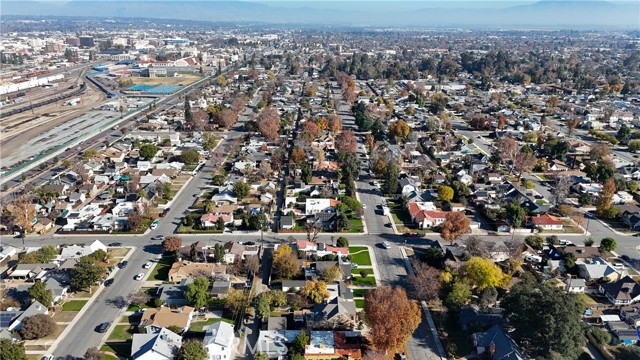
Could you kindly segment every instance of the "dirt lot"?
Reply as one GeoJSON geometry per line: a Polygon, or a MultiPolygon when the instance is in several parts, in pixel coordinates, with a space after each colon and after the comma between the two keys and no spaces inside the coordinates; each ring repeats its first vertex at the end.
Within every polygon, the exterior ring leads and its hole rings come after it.
{"type": "Polygon", "coordinates": [[[201,78],[194,76],[185,75],[180,77],[158,77],[154,78],[138,77],[131,77],[131,79],[135,85],[187,85],[201,78]]]}

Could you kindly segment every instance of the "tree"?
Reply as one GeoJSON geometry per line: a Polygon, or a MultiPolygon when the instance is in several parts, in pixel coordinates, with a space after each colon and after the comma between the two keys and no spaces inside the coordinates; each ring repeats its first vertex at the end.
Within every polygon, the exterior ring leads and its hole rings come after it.
{"type": "Polygon", "coordinates": [[[609,344],[611,341],[611,334],[606,330],[601,328],[593,327],[589,327],[589,332],[591,335],[600,346],[604,346],[609,344]]]}
{"type": "Polygon", "coordinates": [[[367,148],[370,155],[371,154],[372,154],[376,147],[375,137],[373,134],[369,133],[365,136],[364,143],[367,148]]]}
{"type": "Polygon", "coordinates": [[[384,177],[387,171],[387,164],[383,157],[379,157],[374,161],[373,170],[377,177],[384,177]]]}
{"type": "Polygon", "coordinates": [[[71,274],[71,279],[70,284],[72,289],[81,290],[89,288],[101,279],[105,271],[103,267],[98,266],[92,258],[85,256],[80,258],[73,268],[71,274]]]}
{"type": "Polygon", "coordinates": [[[256,360],[269,360],[268,354],[258,351],[254,354],[253,359],[256,360]]]}
{"type": "Polygon", "coordinates": [[[19,257],[19,263],[25,264],[48,263],[55,259],[58,254],[57,248],[51,245],[46,245],[35,251],[27,253],[19,257]]]}
{"type": "Polygon", "coordinates": [[[184,341],[177,355],[177,360],[208,360],[208,353],[201,342],[196,340],[190,340],[188,341],[184,341]]]}
{"type": "Polygon", "coordinates": [[[200,158],[198,151],[194,150],[196,149],[189,149],[183,150],[180,156],[182,162],[188,165],[192,165],[198,163],[200,158]]]}
{"type": "Polygon", "coordinates": [[[225,307],[229,309],[232,313],[236,313],[242,309],[249,305],[250,302],[244,291],[231,288],[225,300],[225,307]]]}
{"type": "Polygon", "coordinates": [[[398,179],[399,173],[398,167],[396,163],[392,162],[392,163],[387,164],[385,175],[384,177],[383,190],[385,194],[394,194],[398,191],[399,183],[398,179]]]}
{"type": "Polygon", "coordinates": [[[559,209],[561,205],[564,201],[566,197],[570,190],[570,186],[572,185],[572,181],[571,177],[567,176],[556,176],[554,179],[554,185],[552,190],[554,206],[559,209]]]}
{"type": "Polygon", "coordinates": [[[633,140],[628,143],[628,150],[633,153],[635,153],[639,151],[640,149],[640,140],[633,140]]]}
{"type": "Polygon", "coordinates": [[[596,202],[596,209],[597,213],[601,215],[605,215],[607,211],[611,208],[611,203],[614,195],[616,191],[615,182],[613,178],[609,178],[604,184],[601,191],[598,195],[596,202]]]}
{"type": "Polygon", "coordinates": [[[446,216],[445,220],[442,224],[442,229],[440,234],[442,238],[448,241],[452,244],[460,235],[468,232],[470,228],[470,220],[466,218],[464,212],[449,212],[446,216]]]}
{"type": "Polygon", "coordinates": [[[260,267],[260,262],[258,256],[254,255],[252,255],[244,259],[244,266],[245,270],[248,274],[252,275],[258,272],[260,267]]]}
{"type": "Polygon", "coordinates": [[[510,174],[514,173],[513,172],[516,158],[520,152],[520,150],[517,142],[514,138],[508,137],[502,137],[496,141],[496,145],[497,153],[498,157],[505,163],[511,162],[510,170],[510,174]]]}
{"type": "Polygon", "coordinates": [[[531,171],[534,167],[536,163],[537,159],[533,153],[522,151],[522,149],[531,149],[527,146],[524,146],[519,153],[518,153],[513,161],[513,168],[517,171],[518,175],[516,176],[521,177],[523,173],[527,173],[531,171]]]}
{"type": "Polygon", "coordinates": [[[568,135],[570,138],[572,134],[575,128],[576,128],[580,121],[579,118],[571,118],[567,123],[567,127],[568,135]]]}
{"type": "Polygon", "coordinates": [[[617,246],[617,244],[616,240],[610,237],[606,237],[601,240],[599,248],[601,252],[611,252],[615,250],[617,246]]]}
{"type": "Polygon", "coordinates": [[[370,327],[370,340],[374,348],[380,351],[391,352],[396,352],[403,348],[408,340],[422,320],[421,311],[416,303],[408,300],[406,293],[403,289],[398,287],[394,288],[383,286],[369,291],[365,297],[365,307],[366,319],[370,327]]]}
{"type": "Polygon", "coordinates": [[[203,308],[207,303],[209,299],[209,294],[208,290],[209,286],[209,280],[204,277],[198,277],[190,284],[188,284],[184,294],[185,298],[197,309],[203,308]]]}
{"type": "Polygon", "coordinates": [[[339,135],[336,136],[335,143],[336,151],[343,151],[347,152],[352,153],[356,152],[357,148],[357,139],[353,130],[350,129],[342,131],[339,135]]]}
{"type": "Polygon", "coordinates": [[[86,350],[86,351],[84,355],[84,360],[103,360],[104,358],[104,354],[96,347],[91,347],[86,350]]]}
{"type": "Polygon", "coordinates": [[[93,149],[89,149],[84,152],[84,157],[91,159],[96,157],[97,155],[97,150],[93,149]]]}
{"type": "Polygon", "coordinates": [[[33,228],[33,221],[36,217],[36,208],[32,201],[32,197],[28,193],[24,192],[22,194],[15,198],[12,204],[13,208],[11,211],[11,215],[13,216],[15,224],[19,226],[26,233],[30,232],[33,228]]]}
{"type": "Polygon", "coordinates": [[[267,140],[271,141],[275,140],[278,136],[280,128],[280,117],[277,110],[273,108],[264,108],[258,117],[257,121],[259,129],[261,133],[267,140]]]}
{"type": "Polygon", "coordinates": [[[2,359],[5,360],[27,360],[27,359],[23,342],[19,342],[8,339],[0,339],[0,354],[2,354],[2,359]]]}
{"type": "Polygon", "coordinates": [[[285,293],[283,291],[279,290],[273,290],[269,292],[269,294],[270,304],[272,308],[275,308],[285,306],[287,303],[287,297],[285,293]]]}
{"type": "Polygon", "coordinates": [[[482,292],[480,296],[480,303],[483,307],[487,307],[492,305],[496,303],[498,296],[498,291],[493,287],[486,287],[482,292]]]}
{"type": "Polygon", "coordinates": [[[539,250],[543,248],[544,243],[544,239],[541,235],[537,234],[535,234],[529,236],[525,238],[525,243],[534,249],[539,250]]]}
{"type": "Polygon", "coordinates": [[[333,283],[343,278],[344,274],[340,266],[336,265],[335,265],[328,267],[322,272],[322,276],[325,281],[329,283],[333,283]]]}
{"type": "Polygon", "coordinates": [[[305,330],[301,330],[292,343],[290,349],[291,352],[297,354],[304,354],[305,348],[307,344],[308,344],[310,339],[308,335],[305,330]]]}
{"type": "Polygon", "coordinates": [[[255,297],[254,300],[255,313],[257,317],[263,321],[269,317],[271,309],[270,300],[270,296],[268,292],[262,292],[255,297]]]}
{"type": "Polygon", "coordinates": [[[132,292],[128,294],[127,299],[131,305],[138,306],[136,307],[141,307],[149,302],[150,298],[149,294],[147,294],[147,292],[143,290],[140,290],[136,292],[132,292]]]}
{"type": "Polygon", "coordinates": [[[439,200],[444,201],[451,201],[453,198],[454,194],[454,190],[450,187],[445,185],[442,185],[438,187],[438,196],[439,200]]]}
{"type": "Polygon", "coordinates": [[[347,238],[340,236],[342,237],[338,237],[336,241],[336,246],[339,247],[347,247],[349,246],[349,242],[347,238]]]}
{"type": "Polygon", "coordinates": [[[239,198],[237,199],[243,199],[249,194],[250,188],[250,187],[246,182],[242,181],[236,181],[233,185],[233,190],[234,194],[239,198]]]}
{"type": "Polygon", "coordinates": [[[455,281],[452,286],[451,290],[445,299],[445,303],[449,308],[457,309],[464,305],[472,295],[471,291],[467,285],[461,282],[455,281]]]}
{"type": "Polygon", "coordinates": [[[300,133],[300,137],[307,143],[311,143],[314,140],[319,136],[321,131],[317,124],[315,122],[311,121],[306,121],[302,127],[302,129],[300,133]]]}
{"type": "Polygon", "coordinates": [[[409,277],[408,282],[411,293],[414,298],[420,301],[429,301],[437,299],[441,288],[440,277],[440,271],[437,269],[421,262],[416,262],[412,263],[415,276],[409,277]]]}
{"type": "Polygon", "coordinates": [[[520,228],[524,224],[528,211],[527,209],[516,203],[513,202],[508,204],[505,208],[506,215],[510,225],[515,228],[520,228]]]}
{"type": "Polygon", "coordinates": [[[225,256],[224,246],[221,244],[216,243],[214,246],[214,262],[219,264],[224,263],[224,254],[225,256]]]}
{"type": "Polygon", "coordinates": [[[273,274],[275,279],[290,279],[299,273],[299,267],[297,259],[297,255],[294,253],[289,245],[285,244],[278,247],[273,256],[273,274]]]}
{"type": "Polygon", "coordinates": [[[303,289],[302,288],[302,293],[313,303],[317,304],[328,298],[330,295],[325,282],[321,280],[307,280],[303,289]]]}
{"type": "Polygon", "coordinates": [[[501,302],[501,306],[505,309],[505,316],[507,323],[513,329],[512,336],[530,351],[532,357],[543,359],[559,358],[568,359],[575,359],[581,353],[584,340],[584,329],[581,318],[584,306],[577,296],[548,284],[539,284],[531,283],[535,280],[527,280],[514,285],[501,302]]]}
{"type": "Polygon", "coordinates": [[[410,129],[408,125],[404,120],[400,119],[400,120],[393,122],[389,126],[389,134],[394,137],[397,142],[405,141],[408,137],[410,133],[410,129]]]}
{"type": "Polygon", "coordinates": [[[631,129],[626,124],[622,124],[620,128],[617,133],[616,138],[622,143],[624,143],[629,140],[629,139],[631,135],[631,129]]]}
{"type": "Polygon", "coordinates": [[[193,119],[192,115],[190,102],[188,97],[186,96],[185,95],[184,108],[184,115],[185,123],[187,124],[191,124],[193,119]]]}
{"type": "Polygon", "coordinates": [[[294,147],[291,151],[290,160],[293,164],[298,164],[302,162],[305,158],[305,153],[303,149],[298,147],[294,147]]]}
{"type": "Polygon", "coordinates": [[[488,287],[502,287],[507,285],[511,278],[503,273],[502,270],[489,259],[485,259],[480,257],[471,257],[463,267],[462,271],[467,282],[473,287],[481,291],[488,287]]]}
{"type": "Polygon", "coordinates": [[[157,153],[158,151],[157,145],[153,144],[145,144],[140,147],[139,154],[143,159],[148,160],[152,159],[157,153]]]}
{"type": "Polygon", "coordinates": [[[567,269],[573,269],[576,263],[577,259],[574,253],[566,253],[563,260],[567,269]]]}
{"type": "Polygon", "coordinates": [[[33,299],[36,300],[46,307],[51,307],[53,299],[53,295],[52,291],[46,288],[46,284],[41,281],[36,281],[27,291],[28,295],[33,299]]]}
{"type": "Polygon", "coordinates": [[[30,316],[26,317],[23,321],[23,325],[20,333],[23,339],[27,340],[38,339],[53,334],[56,328],[56,323],[48,315],[44,314],[37,314],[30,316]]]}
{"type": "Polygon", "coordinates": [[[593,145],[589,153],[591,160],[597,162],[605,159],[610,157],[611,153],[610,147],[607,145],[602,143],[598,143],[593,145]]]}
{"type": "Polygon", "coordinates": [[[164,252],[169,253],[174,253],[178,251],[181,247],[182,245],[182,238],[181,238],[177,236],[168,236],[162,241],[162,245],[164,252]]]}

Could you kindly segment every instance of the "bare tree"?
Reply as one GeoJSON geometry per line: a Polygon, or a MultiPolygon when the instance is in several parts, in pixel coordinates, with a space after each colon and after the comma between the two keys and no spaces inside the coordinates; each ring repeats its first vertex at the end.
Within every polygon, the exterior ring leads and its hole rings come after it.
{"type": "Polygon", "coordinates": [[[467,250],[471,256],[477,256],[485,258],[488,257],[489,253],[488,248],[486,243],[476,236],[469,236],[464,242],[466,246],[467,250]]]}
{"type": "Polygon", "coordinates": [[[563,203],[569,191],[572,184],[571,178],[568,176],[556,176],[554,179],[554,186],[552,190],[553,199],[554,205],[557,209],[563,203]]]}
{"type": "Polygon", "coordinates": [[[307,222],[305,225],[305,229],[307,233],[307,237],[308,241],[314,241],[319,233],[323,228],[322,222],[318,221],[314,221],[312,222],[307,222]]]}

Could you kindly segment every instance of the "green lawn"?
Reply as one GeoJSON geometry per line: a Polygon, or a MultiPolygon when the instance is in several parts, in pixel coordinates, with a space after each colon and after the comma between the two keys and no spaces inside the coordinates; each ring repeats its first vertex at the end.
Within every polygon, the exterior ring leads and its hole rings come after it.
{"type": "Polygon", "coordinates": [[[133,334],[138,332],[137,331],[136,327],[128,325],[116,325],[113,331],[109,337],[109,340],[116,341],[125,341],[131,339],[133,334]]]}
{"type": "Polygon", "coordinates": [[[365,304],[365,300],[363,299],[355,299],[356,308],[361,309],[363,309],[365,304]]]}
{"type": "Polygon", "coordinates": [[[376,282],[374,276],[370,275],[365,278],[363,278],[359,275],[355,276],[353,276],[351,280],[352,281],[352,285],[357,286],[376,286],[376,282]]]}
{"type": "Polygon", "coordinates": [[[359,218],[351,218],[350,220],[349,218],[350,226],[350,227],[348,231],[345,232],[354,233],[359,233],[363,232],[364,228],[363,221],[359,218]]]}
{"type": "Polygon", "coordinates": [[[364,266],[368,266],[372,264],[370,256],[368,250],[364,250],[360,252],[354,253],[353,254],[350,248],[350,254],[352,262],[356,263],[359,265],[364,266]]]}
{"type": "Polygon", "coordinates": [[[370,275],[373,275],[374,273],[373,269],[369,268],[370,269],[363,269],[357,268],[359,269],[352,269],[352,275],[357,276],[355,275],[360,276],[360,274],[363,270],[366,274],[370,275]]]}
{"type": "MultiPolygon", "coordinates": [[[[103,345],[100,350],[107,352],[112,352],[122,358],[126,359],[130,357],[131,349],[131,341],[124,341],[122,342],[108,342],[103,345]]],[[[106,356],[105,359],[109,359],[106,356]]]]}
{"type": "Polygon", "coordinates": [[[233,325],[234,324],[233,320],[225,318],[212,318],[205,321],[203,321],[193,322],[190,326],[189,331],[192,332],[204,332],[203,327],[212,324],[222,321],[229,323],[233,325]]]}
{"type": "Polygon", "coordinates": [[[349,246],[348,249],[349,249],[349,253],[353,253],[365,250],[368,250],[368,247],[364,246],[349,246]]]}
{"type": "Polygon", "coordinates": [[[164,281],[168,280],[168,272],[176,257],[170,256],[163,256],[155,266],[152,271],[149,277],[150,280],[157,280],[164,281]]]}
{"type": "Polygon", "coordinates": [[[89,300],[72,300],[65,302],[62,307],[62,311],[80,311],[84,306],[87,302],[89,300]]]}
{"type": "Polygon", "coordinates": [[[353,289],[353,293],[354,297],[365,297],[369,290],[367,289],[353,289]]]}

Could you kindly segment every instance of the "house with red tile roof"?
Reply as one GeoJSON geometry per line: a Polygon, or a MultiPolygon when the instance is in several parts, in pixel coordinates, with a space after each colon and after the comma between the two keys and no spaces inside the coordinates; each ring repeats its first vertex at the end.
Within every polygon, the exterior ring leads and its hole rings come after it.
{"type": "Polygon", "coordinates": [[[548,214],[543,214],[535,216],[531,216],[527,218],[527,225],[532,226],[546,230],[555,230],[559,231],[563,230],[563,222],[556,217],[548,214]]]}

